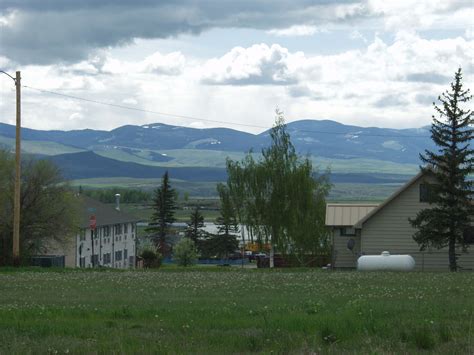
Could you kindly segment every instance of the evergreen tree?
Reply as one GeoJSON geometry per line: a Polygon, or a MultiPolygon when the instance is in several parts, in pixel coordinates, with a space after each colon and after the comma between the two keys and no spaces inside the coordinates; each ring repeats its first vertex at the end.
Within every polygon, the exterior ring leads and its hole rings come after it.
{"type": "Polygon", "coordinates": [[[229,190],[226,185],[220,183],[217,185],[217,189],[220,199],[220,216],[216,218],[216,223],[215,223],[218,227],[218,234],[222,234],[226,236],[237,233],[239,232],[239,228],[234,207],[233,207],[230,195],[229,190]]]}
{"type": "Polygon", "coordinates": [[[204,218],[200,211],[198,207],[196,207],[192,212],[190,216],[190,220],[187,224],[188,226],[186,232],[186,237],[190,238],[197,246],[198,241],[201,237],[202,236],[202,232],[201,228],[205,227],[204,226],[204,218]]]}
{"type": "Polygon", "coordinates": [[[414,219],[410,220],[412,226],[418,229],[413,238],[420,246],[421,250],[431,246],[439,249],[448,246],[449,266],[451,271],[457,271],[458,267],[457,262],[456,247],[468,248],[463,239],[463,233],[470,225],[470,220],[474,214],[472,202],[473,190],[473,182],[467,180],[468,175],[473,173],[474,151],[469,147],[474,138],[472,111],[461,108],[461,104],[465,103],[471,99],[470,90],[463,90],[461,68],[455,74],[454,81],[451,85],[451,90],[446,92],[439,96],[440,106],[433,104],[440,119],[433,118],[431,130],[431,136],[435,144],[439,147],[437,153],[426,150],[424,155],[420,155],[421,159],[426,165],[422,170],[430,170],[436,178],[436,183],[429,185],[431,198],[430,208],[420,211],[414,219]]]}
{"type": "Polygon", "coordinates": [[[238,247],[238,241],[235,234],[239,232],[239,228],[235,211],[230,194],[229,189],[226,185],[220,183],[217,185],[217,189],[220,199],[220,216],[217,218],[215,223],[217,226],[218,233],[210,238],[211,248],[215,254],[221,257],[228,257],[229,253],[233,253],[238,247]]]}
{"type": "Polygon", "coordinates": [[[174,215],[176,208],[176,195],[174,191],[170,186],[168,172],[163,175],[161,186],[154,191],[153,206],[154,211],[148,229],[147,227],[147,232],[155,233],[154,238],[155,243],[163,255],[167,254],[166,245],[166,236],[169,230],[169,226],[176,221],[174,215]]]}

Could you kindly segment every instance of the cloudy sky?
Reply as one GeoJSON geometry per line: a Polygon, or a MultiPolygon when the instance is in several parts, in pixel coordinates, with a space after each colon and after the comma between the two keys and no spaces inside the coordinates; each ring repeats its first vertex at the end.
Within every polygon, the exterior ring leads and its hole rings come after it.
{"type": "MultiPolygon", "coordinates": [[[[276,106],[284,111],[288,122],[301,119],[330,119],[349,124],[398,128],[419,127],[430,123],[433,112],[431,104],[449,84],[456,69],[462,66],[466,86],[474,88],[474,0],[243,0],[237,1],[215,0],[0,0],[0,69],[12,73],[21,69],[23,84],[31,87],[137,109],[131,110],[71,99],[23,87],[23,126],[39,129],[110,129],[127,124],[141,125],[156,122],[199,128],[221,126],[256,132],[272,125],[276,106]],[[164,115],[139,110],[169,113],[164,115]]],[[[14,86],[8,77],[0,75],[0,122],[14,123],[14,86]]]]}

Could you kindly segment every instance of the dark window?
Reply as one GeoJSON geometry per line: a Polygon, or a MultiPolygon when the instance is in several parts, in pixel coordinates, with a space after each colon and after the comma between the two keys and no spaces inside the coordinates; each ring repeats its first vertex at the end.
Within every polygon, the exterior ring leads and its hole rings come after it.
{"type": "Polygon", "coordinates": [[[115,254],[115,261],[121,261],[122,259],[122,251],[116,251],[115,254]]]}
{"type": "Polygon", "coordinates": [[[124,224],[124,234],[127,234],[128,232],[128,224],[124,224]]]}
{"type": "Polygon", "coordinates": [[[85,257],[82,257],[78,260],[80,261],[80,265],[78,265],[82,268],[86,267],[85,266],[85,257]]]}
{"type": "Polygon", "coordinates": [[[343,236],[356,236],[356,230],[355,228],[345,227],[340,229],[340,235],[343,236]]]}
{"type": "Polygon", "coordinates": [[[432,185],[426,184],[421,184],[419,185],[420,193],[420,202],[430,203],[434,202],[434,194],[432,185]]]}
{"type": "Polygon", "coordinates": [[[91,260],[92,265],[96,266],[98,265],[99,257],[96,253],[95,255],[92,255],[91,260]]]}
{"type": "Polygon", "coordinates": [[[474,227],[471,226],[464,231],[463,235],[464,243],[467,244],[474,244],[474,227]]]}
{"type": "Polygon", "coordinates": [[[124,252],[123,256],[125,261],[128,257],[128,250],[126,249],[124,249],[123,254],[124,252]]]}

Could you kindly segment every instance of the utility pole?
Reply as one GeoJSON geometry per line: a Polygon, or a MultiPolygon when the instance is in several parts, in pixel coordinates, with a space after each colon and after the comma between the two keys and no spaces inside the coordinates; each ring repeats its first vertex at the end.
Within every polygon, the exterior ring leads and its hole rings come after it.
{"type": "Polygon", "coordinates": [[[16,70],[16,78],[1,69],[0,72],[10,77],[15,82],[16,90],[16,134],[15,157],[15,171],[14,194],[13,238],[13,266],[20,266],[20,210],[21,172],[21,95],[21,72],[16,70]]]}
{"type": "Polygon", "coordinates": [[[15,173],[14,196],[14,206],[13,241],[13,266],[20,266],[20,207],[21,185],[20,179],[21,169],[21,75],[20,71],[16,71],[16,77],[15,81],[16,89],[16,135],[15,158],[15,173]]]}

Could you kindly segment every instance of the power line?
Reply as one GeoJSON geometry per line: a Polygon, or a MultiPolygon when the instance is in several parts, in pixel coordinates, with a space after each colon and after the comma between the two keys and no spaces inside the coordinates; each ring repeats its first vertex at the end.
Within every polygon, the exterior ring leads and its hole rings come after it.
{"type": "MultiPolygon", "coordinates": [[[[149,110],[128,106],[110,103],[76,96],[24,85],[21,85],[25,88],[35,90],[44,93],[91,103],[123,109],[140,112],[154,114],[162,116],[178,118],[190,120],[196,120],[205,122],[223,124],[240,126],[253,128],[266,129],[270,129],[271,127],[234,122],[208,119],[186,115],[181,115],[149,110]]],[[[350,133],[307,130],[301,129],[297,131],[303,132],[320,134],[339,135],[361,136],[374,137],[401,138],[428,138],[431,136],[425,135],[409,135],[395,134],[391,135],[383,134],[350,133]]]]}

